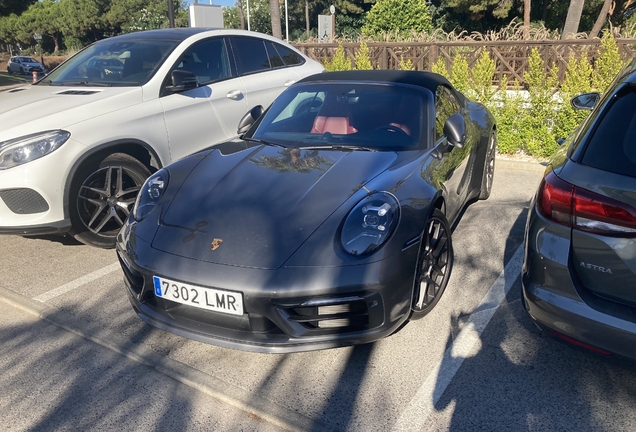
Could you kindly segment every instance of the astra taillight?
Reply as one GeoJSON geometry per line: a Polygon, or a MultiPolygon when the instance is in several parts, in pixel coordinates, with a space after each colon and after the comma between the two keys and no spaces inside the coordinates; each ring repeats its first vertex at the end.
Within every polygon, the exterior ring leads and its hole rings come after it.
{"type": "Polygon", "coordinates": [[[559,224],[598,234],[618,236],[636,236],[636,209],[621,202],[571,184],[557,177],[553,172],[549,172],[543,179],[540,186],[537,199],[537,208],[543,216],[559,224]]]}

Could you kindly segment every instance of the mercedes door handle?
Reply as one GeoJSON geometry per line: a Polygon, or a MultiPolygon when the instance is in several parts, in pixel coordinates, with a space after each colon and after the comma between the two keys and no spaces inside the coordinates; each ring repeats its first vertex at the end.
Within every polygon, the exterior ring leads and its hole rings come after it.
{"type": "Polygon", "coordinates": [[[239,90],[232,90],[228,92],[226,96],[229,99],[236,100],[240,100],[243,96],[242,92],[239,90]]]}
{"type": "Polygon", "coordinates": [[[297,81],[293,80],[289,79],[291,80],[287,80],[284,84],[285,87],[289,87],[290,86],[296,82],[297,81]]]}

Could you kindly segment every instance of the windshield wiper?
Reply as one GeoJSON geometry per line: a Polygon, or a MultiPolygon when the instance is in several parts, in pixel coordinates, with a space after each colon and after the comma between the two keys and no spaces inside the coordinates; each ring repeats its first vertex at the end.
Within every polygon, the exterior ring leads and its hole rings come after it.
{"type": "Polygon", "coordinates": [[[329,145],[307,146],[302,146],[296,147],[302,150],[334,150],[355,151],[365,151],[376,152],[379,150],[372,148],[363,146],[355,145],[345,145],[335,144],[333,145],[329,145]]]}
{"type": "Polygon", "coordinates": [[[284,146],[284,145],[267,141],[261,139],[253,138],[241,138],[242,140],[247,141],[254,142],[260,144],[269,146],[273,146],[283,148],[289,148],[288,146],[284,146]]]}

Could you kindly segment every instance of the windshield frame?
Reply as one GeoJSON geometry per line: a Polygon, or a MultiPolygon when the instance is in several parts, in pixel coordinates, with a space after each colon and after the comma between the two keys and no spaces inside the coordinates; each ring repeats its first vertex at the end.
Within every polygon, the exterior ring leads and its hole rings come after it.
{"type": "MultiPolygon", "coordinates": [[[[310,81],[296,84],[281,94],[245,135],[245,139],[252,138],[270,143],[281,147],[318,149],[322,147],[340,149],[346,148],[350,150],[358,146],[361,150],[384,151],[405,151],[426,149],[430,140],[430,129],[431,113],[434,97],[431,91],[423,87],[404,83],[356,80],[342,80],[340,81],[310,81]],[[282,120],[278,120],[285,110],[289,110],[296,98],[302,93],[330,92],[330,98],[340,90],[349,88],[362,92],[359,96],[368,98],[375,91],[399,98],[418,96],[420,106],[408,114],[419,123],[419,132],[408,141],[396,131],[379,131],[375,128],[340,134],[301,131],[297,132],[269,130],[279,122],[288,121],[291,125],[297,115],[295,113],[282,120]]],[[[355,103],[357,104],[356,93],[347,93],[355,103]]],[[[314,122],[321,107],[314,111],[312,122],[314,122]]],[[[303,100],[296,108],[307,101],[303,100]]],[[[361,116],[358,112],[350,114],[361,116]]],[[[341,98],[346,93],[339,93],[341,98]]],[[[359,109],[364,109],[362,103],[359,109]]]]}

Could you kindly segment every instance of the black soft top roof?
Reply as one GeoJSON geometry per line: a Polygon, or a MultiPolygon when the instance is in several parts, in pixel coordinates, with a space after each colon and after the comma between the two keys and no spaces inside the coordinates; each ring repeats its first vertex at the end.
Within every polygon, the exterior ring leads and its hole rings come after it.
{"type": "Polygon", "coordinates": [[[441,75],[432,72],[410,71],[384,70],[366,70],[362,71],[352,71],[326,72],[312,75],[298,82],[314,82],[337,81],[361,81],[390,82],[414,85],[426,88],[435,93],[437,87],[441,85],[453,89],[449,81],[441,75]]]}

